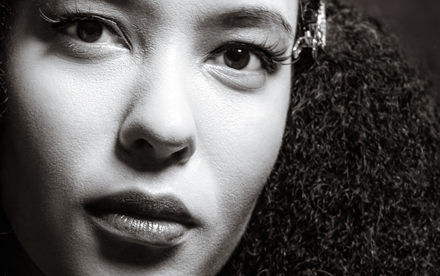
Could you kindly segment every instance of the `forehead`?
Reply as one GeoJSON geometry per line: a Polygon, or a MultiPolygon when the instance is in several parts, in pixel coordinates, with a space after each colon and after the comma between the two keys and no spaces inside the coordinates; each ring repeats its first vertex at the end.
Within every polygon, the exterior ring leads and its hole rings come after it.
{"type": "MultiPolygon", "coordinates": [[[[216,17],[226,23],[241,23],[246,21],[246,19],[253,20],[260,23],[264,21],[268,23],[274,23],[285,26],[285,28],[294,30],[296,25],[298,8],[298,0],[202,0],[204,1],[196,0],[32,0],[39,6],[53,6],[64,5],[74,7],[83,7],[91,10],[98,8],[110,8],[122,11],[136,17],[163,17],[171,20],[177,17],[181,19],[189,18],[202,20],[207,18],[216,17]],[[231,16],[226,16],[218,18],[218,15],[227,15],[231,16]]],[[[27,1],[22,1],[22,3],[32,3],[27,1]]]]}

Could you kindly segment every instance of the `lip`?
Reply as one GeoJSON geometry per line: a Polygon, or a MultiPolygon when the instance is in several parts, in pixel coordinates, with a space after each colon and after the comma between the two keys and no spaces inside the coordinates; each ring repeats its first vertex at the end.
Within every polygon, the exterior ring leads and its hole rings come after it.
{"type": "Polygon", "coordinates": [[[85,206],[92,219],[97,226],[103,230],[122,239],[137,243],[158,247],[173,247],[181,243],[186,235],[192,228],[196,227],[198,223],[192,216],[184,204],[178,199],[174,197],[166,195],[162,196],[153,196],[137,192],[127,191],[102,197],[92,201],[85,206]]]}

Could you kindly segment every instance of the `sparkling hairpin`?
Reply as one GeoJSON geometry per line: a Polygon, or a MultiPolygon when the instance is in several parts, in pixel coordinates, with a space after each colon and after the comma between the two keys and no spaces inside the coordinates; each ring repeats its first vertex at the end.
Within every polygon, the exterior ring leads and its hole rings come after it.
{"type": "Polygon", "coordinates": [[[300,10],[301,17],[303,23],[303,27],[300,31],[304,34],[300,37],[299,37],[294,46],[292,52],[294,60],[298,59],[303,49],[307,48],[311,50],[313,58],[316,59],[318,55],[318,50],[324,48],[326,44],[326,22],[325,3],[321,2],[318,11],[312,9],[308,3],[301,12],[300,10]]]}

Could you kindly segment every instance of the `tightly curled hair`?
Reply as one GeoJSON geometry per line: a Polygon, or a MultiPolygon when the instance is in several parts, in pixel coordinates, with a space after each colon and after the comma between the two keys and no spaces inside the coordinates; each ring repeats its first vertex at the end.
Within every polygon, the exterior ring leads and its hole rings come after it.
{"type": "MultiPolygon", "coordinates": [[[[395,42],[382,30],[381,25],[334,0],[327,0],[328,33],[327,46],[315,62],[306,50],[293,66],[291,105],[282,147],[278,160],[260,199],[243,239],[223,270],[221,275],[429,275],[440,275],[440,205],[439,169],[440,117],[429,107],[431,103],[425,95],[426,86],[398,51],[395,42]]],[[[7,32],[5,16],[0,13],[1,40],[7,32]]],[[[1,12],[5,1],[0,1],[1,12]]]]}
{"type": "Polygon", "coordinates": [[[394,39],[384,32],[380,24],[341,4],[336,0],[328,0],[327,5],[328,45],[315,63],[307,52],[293,67],[291,105],[282,148],[276,165],[265,188],[241,243],[223,271],[223,275],[393,275],[440,275],[440,153],[439,116],[430,107],[433,103],[426,97],[426,86],[400,53],[394,39]]]}
{"type": "MultiPolygon", "coordinates": [[[[6,44],[6,37],[9,32],[9,21],[10,23],[9,17],[10,13],[9,6],[9,1],[0,0],[0,123],[2,119],[2,115],[5,110],[6,94],[5,73],[3,69],[4,67],[4,62],[6,58],[6,50],[5,52],[6,47],[5,42],[6,44]]],[[[0,136],[1,134],[1,124],[0,126],[0,136]]]]}

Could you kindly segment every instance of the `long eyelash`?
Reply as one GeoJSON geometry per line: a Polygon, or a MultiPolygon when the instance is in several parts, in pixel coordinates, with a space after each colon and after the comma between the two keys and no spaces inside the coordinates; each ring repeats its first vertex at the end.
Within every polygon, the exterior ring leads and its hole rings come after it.
{"type": "Polygon", "coordinates": [[[88,20],[92,20],[100,22],[105,28],[114,34],[118,36],[127,43],[127,45],[131,48],[132,46],[127,38],[123,33],[115,30],[119,30],[119,27],[117,23],[111,20],[93,14],[89,14],[82,12],[78,10],[71,11],[64,9],[59,12],[55,12],[49,4],[47,4],[47,15],[40,9],[40,15],[42,19],[50,23],[52,29],[57,30],[63,29],[67,24],[82,21],[88,20]]]}
{"type": "Polygon", "coordinates": [[[256,50],[257,50],[264,55],[259,55],[258,51],[256,54],[263,60],[263,66],[269,73],[273,73],[277,71],[282,65],[290,65],[291,63],[285,63],[292,55],[285,55],[286,51],[287,53],[288,46],[277,50],[280,40],[273,44],[268,46],[266,41],[258,45],[256,50]]]}
{"type": "Polygon", "coordinates": [[[267,41],[262,42],[264,43],[258,44],[253,44],[238,42],[230,42],[215,50],[212,54],[216,55],[221,53],[230,48],[243,48],[249,50],[255,54],[261,59],[263,68],[270,74],[274,73],[283,65],[288,65],[292,63],[286,63],[285,61],[292,57],[289,55],[285,55],[288,48],[277,49],[278,47],[279,41],[272,45],[267,46],[267,41]]]}
{"type": "Polygon", "coordinates": [[[98,16],[79,13],[73,12],[75,13],[67,12],[67,11],[62,14],[58,14],[54,13],[52,9],[49,9],[50,16],[47,15],[43,13],[40,8],[40,15],[42,19],[52,24],[52,28],[54,29],[58,29],[66,24],[80,21],[89,20],[94,20],[98,21],[106,26],[110,30],[112,30],[111,26],[108,25],[114,25],[112,24],[108,24],[109,19],[108,21],[98,16]]]}
{"type": "MultiPolygon", "coordinates": [[[[61,12],[55,12],[54,10],[49,3],[46,3],[47,11],[48,15],[44,13],[41,9],[39,9],[40,15],[41,18],[46,21],[53,24],[59,24],[64,22],[65,23],[72,21],[76,17],[80,17],[77,15],[82,14],[80,11],[76,10],[72,12],[71,12],[66,9],[61,8],[61,12]]],[[[86,16],[81,16],[84,17],[86,16]]]]}

